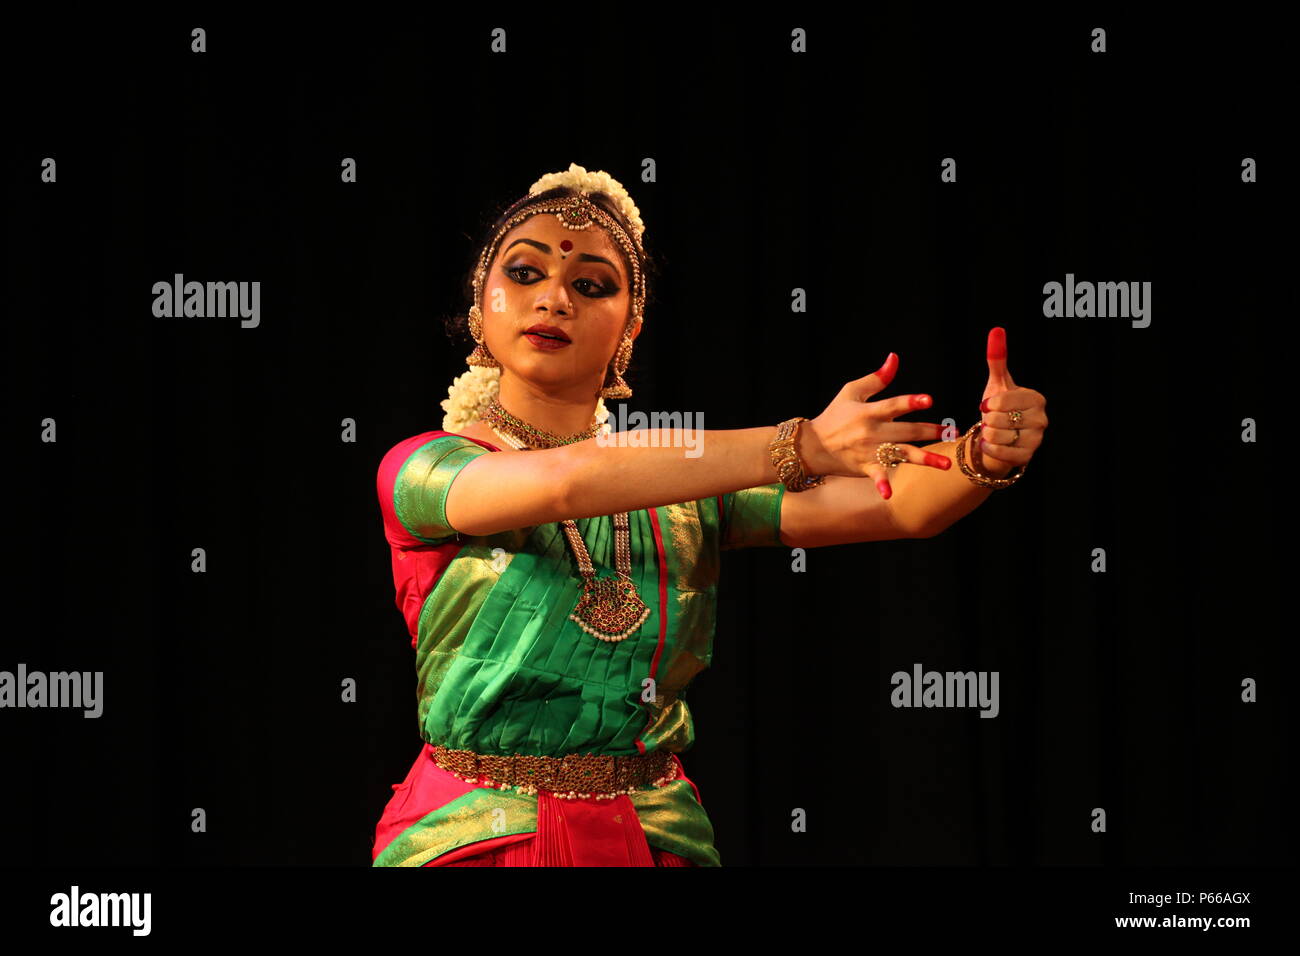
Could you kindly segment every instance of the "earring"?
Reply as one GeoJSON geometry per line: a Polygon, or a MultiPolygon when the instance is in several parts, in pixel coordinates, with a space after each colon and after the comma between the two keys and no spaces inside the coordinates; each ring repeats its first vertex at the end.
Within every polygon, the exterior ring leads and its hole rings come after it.
{"type": "Polygon", "coordinates": [[[476,343],[476,347],[466,360],[468,365],[489,368],[499,368],[500,364],[491,353],[485,343],[483,331],[482,314],[477,304],[471,307],[468,316],[468,322],[473,339],[476,343]]]}
{"type": "Polygon", "coordinates": [[[608,399],[625,398],[632,396],[632,391],[622,377],[630,361],[632,349],[632,336],[626,332],[607,373],[605,383],[598,396],[608,399]]]}

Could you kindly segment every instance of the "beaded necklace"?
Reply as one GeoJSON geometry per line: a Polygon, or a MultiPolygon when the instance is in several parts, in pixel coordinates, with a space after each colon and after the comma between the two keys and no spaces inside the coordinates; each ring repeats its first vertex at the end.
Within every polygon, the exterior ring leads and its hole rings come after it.
{"type": "MultiPolygon", "coordinates": [[[[629,516],[627,512],[620,512],[612,516],[615,540],[615,561],[616,577],[597,580],[596,571],[573,519],[562,520],[561,525],[573,553],[583,580],[583,593],[569,618],[577,623],[584,631],[601,640],[612,642],[622,641],[637,630],[651,611],[641,598],[631,577],[631,562],[629,516]]],[[[507,445],[518,450],[558,447],[593,437],[601,428],[595,421],[588,429],[569,436],[558,436],[532,426],[512,415],[494,398],[480,417],[507,445]]]]}

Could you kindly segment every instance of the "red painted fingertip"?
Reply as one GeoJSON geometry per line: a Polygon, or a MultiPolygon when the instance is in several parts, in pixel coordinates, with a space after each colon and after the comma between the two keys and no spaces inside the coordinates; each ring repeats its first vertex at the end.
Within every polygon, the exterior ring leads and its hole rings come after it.
{"type": "Polygon", "coordinates": [[[980,409],[982,413],[986,413],[990,410],[988,406],[988,399],[983,399],[980,405],[980,409]]]}
{"type": "Polygon", "coordinates": [[[896,353],[890,352],[881,368],[877,370],[875,374],[879,376],[884,384],[887,385],[891,382],[896,373],[898,366],[898,357],[896,353]]]}
{"type": "Polygon", "coordinates": [[[910,401],[910,408],[917,409],[930,407],[932,403],[930,396],[926,395],[914,395],[910,401]]]}
{"type": "Polygon", "coordinates": [[[926,453],[926,462],[928,465],[942,469],[947,469],[951,464],[951,460],[945,456],[930,453],[926,453]]]}
{"type": "Polygon", "coordinates": [[[987,342],[987,358],[991,360],[1006,360],[1007,354],[1005,328],[996,327],[990,330],[987,342]]]}
{"type": "Polygon", "coordinates": [[[887,500],[891,497],[892,492],[888,482],[883,479],[877,482],[876,486],[882,497],[887,500]]]}

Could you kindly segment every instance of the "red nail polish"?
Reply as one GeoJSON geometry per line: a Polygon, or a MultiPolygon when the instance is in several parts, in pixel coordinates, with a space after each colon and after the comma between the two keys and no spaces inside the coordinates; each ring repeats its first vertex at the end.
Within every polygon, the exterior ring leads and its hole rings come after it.
{"type": "Polygon", "coordinates": [[[915,409],[929,407],[931,403],[929,395],[918,395],[911,398],[910,403],[910,408],[915,409]]]}
{"type": "Polygon", "coordinates": [[[981,412],[986,413],[990,410],[988,407],[988,399],[983,399],[980,405],[981,412]]]}
{"type": "Polygon", "coordinates": [[[891,490],[888,482],[884,480],[877,481],[877,488],[883,498],[887,500],[891,494],[891,490]]]}
{"type": "Polygon", "coordinates": [[[994,360],[1005,360],[1007,356],[1006,339],[1005,329],[1001,327],[996,327],[991,330],[987,343],[987,358],[994,360]]]}

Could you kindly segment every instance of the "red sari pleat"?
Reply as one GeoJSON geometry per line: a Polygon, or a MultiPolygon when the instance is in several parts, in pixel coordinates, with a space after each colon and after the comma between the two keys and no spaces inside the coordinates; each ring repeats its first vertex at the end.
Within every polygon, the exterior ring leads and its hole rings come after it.
{"type": "Polygon", "coordinates": [[[528,838],[505,844],[495,840],[472,844],[434,859],[427,866],[692,866],[693,862],[676,854],[650,848],[630,800],[624,794],[610,800],[580,799],[560,799],[545,791],[538,793],[537,831],[528,838]]]}

